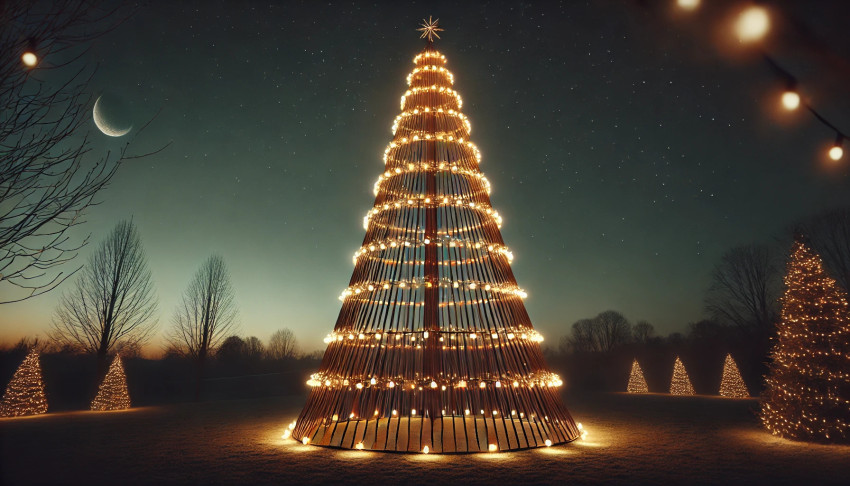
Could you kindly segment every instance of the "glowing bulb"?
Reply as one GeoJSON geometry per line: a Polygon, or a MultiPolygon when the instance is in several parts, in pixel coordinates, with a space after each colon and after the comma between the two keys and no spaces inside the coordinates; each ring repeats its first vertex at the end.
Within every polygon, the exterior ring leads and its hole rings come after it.
{"type": "Polygon", "coordinates": [[[355,445],[355,449],[359,450],[363,450],[364,449],[364,445],[363,442],[359,442],[355,445]]]}
{"type": "Polygon", "coordinates": [[[392,381],[390,381],[387,385],[388,388],[393,388],[395,387],[395,383],[392,381]]]}
{"type": "Polygon", "coordinates": [[[411,415],[415,416],[416,414],[416,409],[412,409],[411,411],[411,415]]]}
{"type": "Polygon", "coordinates": [[[496,452],[497,450],[498,449],[496,444],[491,443],[488,447],[489,452],[496,452]]]}
{"type": "Polygon", "coordinates": [[[693,10],[697,8],[700,4],[700,0],[676,0],[679,7],[685,10],[693,10]]]}
{"type": "Polygon", "coordinates": [[[33,67],[38,63],[38,59],[35,53],[29,51],[22,53],[21,59],[24,64],[28,67],[33,67]]]}
{"type": "Polygon", "coordinates": [[[430,449],[427,445],[423,447],[422,451],[424,454],[428,454],[430,451],[430,449]]]}
{"type": "Polygon", "coordinates": [[[764,37],[770,28],[770,21],[768,13],[764,8],[756,6],[752,6],[743,11],[738,18],[735,28],[741,42],[752,42],[757,41],[764,37]]]}
{"type": "Polygon", "coordinates": [[[289,430],[285,430],[282,436],[283,439],[288,439],[291,435],[291,431],[289,430]]]}
{"type": "Polygon", "coordinates": [[[334,414],[332,417],[333,422],[334,421],[338,421],[338,414],[334,414]]]}
{"type": "Polygon", "coordinates": [[[303,445],[308,445],[310,441],[310,438],[308,437],[304,437],[301,442],[302,442],[303,445]]]}
{"type": "Polygon", "coordinates": [[[828,153],[829,157],[834,161],[836,161],[840,160],[843,156],[843,149],[840,145],[836,145],[831,148],[830,149],[828,153]]]}
{"type": "Polygon", "coordinates": [[[784,108],[790,111],[796,110],[799,106],[801,101],[798,93],[792,90],[788,90],[783,93],[781,99],[782,104],[784,108]]]}
{"type": "Polygon", "coordinates": [[[430,387],[433,389],[437,388],[438,385],[437,384],[435,381],[433,381],[430,383],[430,387]]]}
{"type": "Polygon", "coordinates": [[[465,415],[470,415],[470,413],[471,413],[469,409],[465,409],[465,415]]]}
{"type": "Polygon", "coordinates": [[[552,441],[550,439],[546,439],[544,442],[545,446],[550,447],[552,445],[552,441]]]}

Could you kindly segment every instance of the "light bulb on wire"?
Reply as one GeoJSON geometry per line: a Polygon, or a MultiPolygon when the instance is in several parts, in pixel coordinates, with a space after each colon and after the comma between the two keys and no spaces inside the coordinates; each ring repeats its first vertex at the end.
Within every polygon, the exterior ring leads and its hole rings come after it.
{"type": "Polygon", "coordinates": [[[831,160],[836,161],[840,160],[843,156],[844,152],[842,146],[843,136],[839,134],[836,139],[834,145],[829,149],[828,154],[831,160]]]}
{"type": "Polygon", "coordinates": [[[766,9],[758,6],[752,6],[742,11],[735,24],[735,30],[741,43],[748,43],[758,41],[766,35],[770,28],[770,19],[766,9]]]}
{"type": "Polygon", "coordinates": [[[686,10],[693,10],[700,6],[700,0],[677,0],[677,4],[681,9],[686,10]]]}
{"type": "Polygon", "coordinates": [[[781,97],[781,101],[784,108],[789,111],[793,111],[797,109],[800,105],[801,100],[799,94],[793,89],[789,89],[784,92],[781,97]]]}

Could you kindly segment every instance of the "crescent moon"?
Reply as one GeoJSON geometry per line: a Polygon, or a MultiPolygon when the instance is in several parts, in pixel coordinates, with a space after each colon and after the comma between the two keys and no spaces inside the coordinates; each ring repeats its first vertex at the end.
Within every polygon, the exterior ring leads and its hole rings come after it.
{"type": "Polygon", "coordinates": [[[132,125],[125,129],[118,129],[110,125],[102,116],[99,109],[99,104],[102,96],[99,96],[94,105],[93,112],[93,120],[99,130],[107,136],[116,137],[120,137],[127,134],[132,129],[132,125]]]}

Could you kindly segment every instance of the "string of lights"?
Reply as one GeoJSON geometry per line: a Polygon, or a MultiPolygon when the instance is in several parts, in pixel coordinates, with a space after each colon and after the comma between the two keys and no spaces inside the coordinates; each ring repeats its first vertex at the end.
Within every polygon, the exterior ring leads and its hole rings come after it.
{"type": "MultiPolygon", "coordinates": [[[[483,343],[488,337],[493,340],[505,340],[521,339],[539,343],[544,341],[543,336],[534,329],[526,328],[504,328],[492,331],[484,330],[458,330],[451,328],[446,331],[440,331],[439,342],[443,342],[447,339],[451,341],[458,339],[477,341],[480,337],[483,343]]],[[[380,331],[357,331],[353,330],[347,331],[341,329],[329,334],[323,339],[325,343],[348,341],[378,341],[385,340],[390,342],[395,341],[413,342],[426,340],[430,335],[430,331],[398,331],[394,330],[380,331]]]]}
{"type": "MultiPolygon", "coordinates": [[[[764,53],[763,58],[785,88],[781,95],[779,100],[783,108],[789,111],[796,111],[802,106],[806,108],[816,120],[835,133],[835,138],[826,155],[835,162],[842,159],[844,154],[843,143],[848,137],[846,132],[840,129],[801,97],[797,78],[779,64],[772,55],[764,53]]],[[[748,46],[758,45],[767,36],[771,29],[772,21],[771,16],[775,14],[776,8],[769,9],[761,5],[755,4],[741,9],[734,19],[733,30],[741,44],[748,46]]],[[[676,0],[677,7],[689,12],[697,10],[700,5],[701,0],[676,0]]]]}

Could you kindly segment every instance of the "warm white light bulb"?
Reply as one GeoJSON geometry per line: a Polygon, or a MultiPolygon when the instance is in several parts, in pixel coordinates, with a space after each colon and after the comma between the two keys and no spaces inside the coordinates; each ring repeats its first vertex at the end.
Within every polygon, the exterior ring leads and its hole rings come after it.
{"type": "Polygon", "coordinates": [[[770,27],[770,19],[767,10],[762,7],[756,6],[751,6],[742,12],[739,16],[735,26],[735,29],[741,42],[753,42],[762,39],[767,33],[770,27]]]}
{"type": "Polygon", "coordinates": [[[33,67],[38,63],[38,59],[35,53],[29,51],[22,53],[21,59],[24,64],[28,67],[33,67]]]}
{"type": "Polygon", "coordinates": [[[788,90],[783,93],[781,98],[782,104],[787,110],[791,111],[795,110],[799,107],[800,103],[800,97],[797,92],[792,90],[788,90]]]}
{"type": "Polygon", "coordinates": [[[697,8],[700,4],[700,0],[676,0],[679,7],[685,10],[693,10],[697,8]]]}
{"type": "Polygon", "coordinates": [[[552,441],[550,439],[546,439],[544,443],[544,444],[548,447],[552,445],[552,441]]]}
{"type": "Polygon", "coordinates": [[[836,145],[831,148],[830,149],[828,153],[829,157],[834,161],[836,161],[840,160],[843,156],[843,149],[840,145],[836,145]]]}

